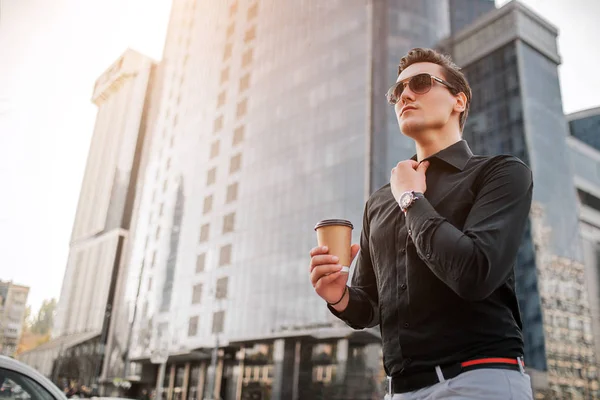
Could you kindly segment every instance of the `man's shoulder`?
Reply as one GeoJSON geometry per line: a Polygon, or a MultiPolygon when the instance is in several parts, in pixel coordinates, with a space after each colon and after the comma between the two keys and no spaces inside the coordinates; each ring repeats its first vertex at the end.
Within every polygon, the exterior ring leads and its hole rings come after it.
{"type": "Polygon", "coordinates": [[[473,155],[470,160],[469,164],[475,168],[493,169],[505,167],[512,168],[519,170],[530,170],[529,166],[522,160],[518,157],[514,155],[508,154],[498,154],[496,155],[473,155]]]}

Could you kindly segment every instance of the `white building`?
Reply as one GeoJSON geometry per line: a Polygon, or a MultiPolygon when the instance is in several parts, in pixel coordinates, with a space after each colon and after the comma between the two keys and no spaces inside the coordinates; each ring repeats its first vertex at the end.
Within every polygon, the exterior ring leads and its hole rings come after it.
{"type": "Polygon", "coordinates": [[[155,66],[152,60],[132,50],[128,50],[99,77],[95,84],[92,99],[98,110],[71,237],[70,248],[60,299],[58,303],[52,342],[38,350],[40,361],[35,356],[35,349],[23,356],[31,365],[42,364],[41,358],[47,359],[49,353],[63,361],[55,363],[55,367],[61,369],[52,373],[54,378],[63,377],[75,379],[89,385],[92,378],[99,374],[101,361],[110,359],[112,355],[103,357],[106,345],[112,343],[109,327],[118,321],[127,319],[126,310],[112,312],[117,295],[123,292],[117,280],[123,273],[122,262],[128,250],[128,239],[137,188],[137,177],[141,172],[142,151],[150,112],[151,94],[150,87],[155,66]],[[78,350],[73,347],[80,344],[84,347],[78,350]],[[88,355],[87,360],[80,355],[88,355]]]}
{"type": "Polygon", "coordinates": [[[29,287],[14,284],[11,282],[0,281],[0,354],[8,356],[12,356],[17,349],[22,334],[22,330],[26,311],[26,303],[29,290],[29,287]]]}

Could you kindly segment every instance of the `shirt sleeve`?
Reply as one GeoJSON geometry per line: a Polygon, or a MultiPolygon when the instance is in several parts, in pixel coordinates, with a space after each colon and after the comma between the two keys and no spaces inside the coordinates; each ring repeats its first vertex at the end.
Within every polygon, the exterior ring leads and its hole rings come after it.
{"type": "Polygon", "coordinates": [[[417,200],[409,209],[406,216],[406,224],[419,256],[434,274],[462,298],[473,301],[483,300],[493,293],[507,278],[512,270],[521,241],[531,206],[533,184],[531,170],[516,157],[500,159],[484,172],[482,182],[472,208],[467,217],[462,232],[438,214],[429,202],[424,198],[417,200]]]}
{"type": "Polygon", "coordinates": [[[349,303],[345,310],[341,313],[335,310],[332,306],[328,305],[329,310],[353,329],[361,329],[373,327],[379,324],[378,299],[378,294],[377,285],[370,254],[369,237],[368,201],[363,216],[363,223],[360,241],[360,250],[358,254],[352,278],[351,285],[348,289],[349,295],[349,303]]]}

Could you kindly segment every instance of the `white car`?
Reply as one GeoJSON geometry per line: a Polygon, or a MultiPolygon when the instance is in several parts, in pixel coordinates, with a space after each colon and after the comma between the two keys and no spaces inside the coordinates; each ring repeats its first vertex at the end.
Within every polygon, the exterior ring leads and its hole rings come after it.
{"type": "Polygon", "coordinates": [[[63,392],[47,378],[34,369],[19,361],[5,356],[0,356],[0,400],[8,399],[13,400],[65,400],[67,399],[63,392]]]}

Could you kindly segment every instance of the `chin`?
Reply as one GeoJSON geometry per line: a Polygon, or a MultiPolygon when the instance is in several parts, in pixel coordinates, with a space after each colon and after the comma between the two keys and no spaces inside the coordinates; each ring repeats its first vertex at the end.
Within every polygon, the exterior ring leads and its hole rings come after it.
{"type": "Polygon", "coordinates": [[[417,136],[419,132],[423,130],[423,124],[418,121],[408,119],[404,120],[399,120],[399,126],[400,130],[404,135],[409,137],[413,137],[417,136]]]}

